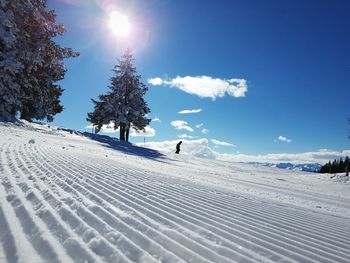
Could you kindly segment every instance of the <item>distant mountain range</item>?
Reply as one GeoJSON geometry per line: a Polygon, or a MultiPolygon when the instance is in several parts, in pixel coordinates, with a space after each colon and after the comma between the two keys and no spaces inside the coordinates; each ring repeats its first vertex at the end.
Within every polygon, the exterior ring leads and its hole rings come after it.
{"type": "Polygon", "coordinates": [[[315,163],[296,164],[295,164],[287,162],[288,163],[265,163],[253,162],[249,162],[249,164],[260,165],[258,166],[274,167],[282,169],[293,170],[308,172],[315,172],[315,171],[320,169],[322,165],[315,163]]]}

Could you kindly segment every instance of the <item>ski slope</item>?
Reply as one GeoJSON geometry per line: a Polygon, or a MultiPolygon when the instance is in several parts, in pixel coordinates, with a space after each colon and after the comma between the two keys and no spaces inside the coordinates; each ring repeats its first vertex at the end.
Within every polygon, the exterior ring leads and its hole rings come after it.
{"type": "Polygon", "coordinates": [[[105,137],[89,137],[45,125],[23,123],[15,124],[0,123],[0,262],[338,262],[350,262],[350,182],[342,174],[332,178],[328,175],[306,173],[242,164],[202,159],[181,155],[168,156],[151,150],[117,142],[105,137]]]}

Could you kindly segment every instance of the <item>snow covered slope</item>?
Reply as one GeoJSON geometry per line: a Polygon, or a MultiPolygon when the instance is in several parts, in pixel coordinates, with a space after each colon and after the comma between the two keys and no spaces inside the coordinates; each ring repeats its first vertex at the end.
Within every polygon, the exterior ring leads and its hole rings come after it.
{"type": "Polygon", "coordinates": [[[348,179],[341,175],[332,178],[324,175],[195,158],[181,155],[166,156],[151,150],[119,143],[106,137],[89,137],[53,127],[23,123],[19,125],[0,123],[0,262],[282,262],[350,262],[350,184],[348,179]]]}

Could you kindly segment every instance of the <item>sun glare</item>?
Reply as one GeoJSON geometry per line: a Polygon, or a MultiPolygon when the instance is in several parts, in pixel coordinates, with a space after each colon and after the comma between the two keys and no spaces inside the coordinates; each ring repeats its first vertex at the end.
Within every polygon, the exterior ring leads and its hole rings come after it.
{"type": "Polygon", "coordinates": [[[109,20],[109,26],[114,34],[118,36],[126,36],[129,34],[131,27],[130,23],[127,16],[116,11],[112,11],[114,12],[111,12],[109,20]]]}

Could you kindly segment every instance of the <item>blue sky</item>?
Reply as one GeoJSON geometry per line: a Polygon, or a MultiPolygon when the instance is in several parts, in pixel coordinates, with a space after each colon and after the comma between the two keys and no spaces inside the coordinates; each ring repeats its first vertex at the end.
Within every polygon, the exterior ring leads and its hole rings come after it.
{"type": "MultiPolygon", "coordinates": [[[[340,152],[350,148],[348,117],[349,117],[350,81],[350,1],[311,1],[243,0],[239,1],[149,0],[114,1],[110,0],[49,0],[48,6],[57,12],[57,20],[65,25],[68,31],[64,36],[58,38],[56,42],[80,52],[80,58],[66,60],[68,71],[61,85],[65,90],[62,100],[65,110],[55,118],[54,124],[82,130],[87,126],[86,114],[94,108],[90,100],[107,91],[112,69],[121,53],[129,46],[133,49],[137,71],[149,88],[146,99],[151,109],[150,118],[159,118],[161,122],[153,121],[150,126],[155,130],[155,137],[147,137],[146,141],[179,140],[179,135],[184,134],[194,139],[207,138],[211,148],[220,153],[243,153],[249,155],[264,155],[268,154],[317,152],[321,149],[329,149],[340,152]],[[130,34],[126,37],[114,36],[108,26],[108,12],[113,9],[127,15],[131,24],[130,34]],[[202,92],[207,84],[208,91],[214,92],[233,79],[239,80],[247,90],[234,97],[227,93],[222,97],[205,97],[202,92]],[[177,120],[184,121],[193,131],[175,129],[170,123],[177,120]],[[178,114],[180,110],[202,109],[198,113],[178,114]],[[152,85],[148,80],[160,78],[163,85],[152,85]],[[225,147],[217,141],[228,143],[225,147]],[[193,85],[199,81],[202,86],[193,85]]],[[[132,142],[143,142],[143,137],[131,137],[132,142]]],[[[232,88],[237,87],[237,82],[233,82],[232,88]]]]}

